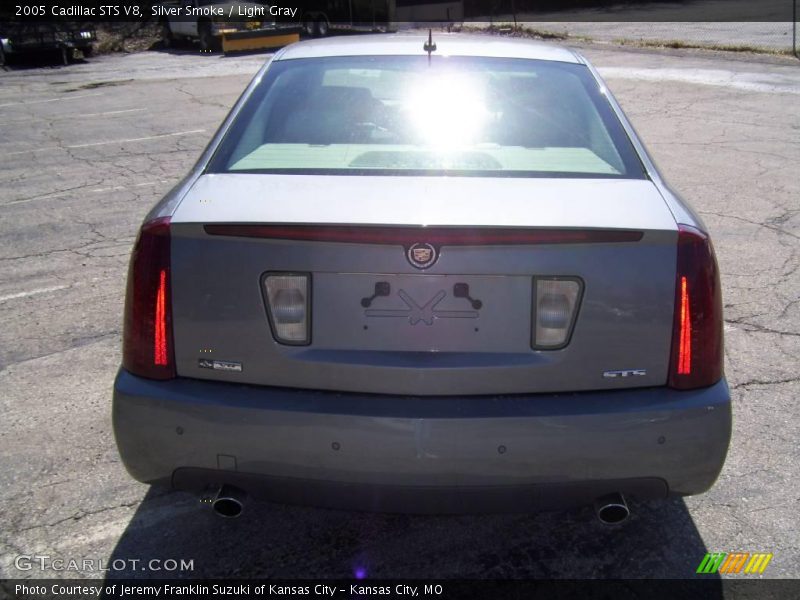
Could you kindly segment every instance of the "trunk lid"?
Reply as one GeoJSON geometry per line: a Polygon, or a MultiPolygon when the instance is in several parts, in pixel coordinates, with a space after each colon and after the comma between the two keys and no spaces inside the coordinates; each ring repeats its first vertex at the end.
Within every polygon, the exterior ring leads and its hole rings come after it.
{"type": "Polygon", "coordinates": [[[667,379],[674,297],[677,229],[671,213],[651,181],[633,180],[235,175],[205,175],[193,186],[172,217],[173,322],[178,375],[255,384],[375,393],[429,395],[557,392],[662,385],[667,379]],[[642,232],[639,241],[474,244],[468,240],[438,243],[439,259],[424,271],[413,267],[408,257],[409,246],[391,237],[400,230],[423,244],[432,230],[449,228],[505,228],[566,231],[580,229],[642,232]],[[567,277],[581,282],[582,294],[568,345],[558,350],[533,350],[534,278],[567,277]],[[273,336],[263,293],[264,275],[270,273],[307,273],[310,277],[310,345],[280,345],[273,336]],[[366,243],[281,239],[208,234],[205,225],[290,224],[386,228],[386,239],[367,238],[366,243]],[[241,370],[207,368],[214,360],[241,366],[241,370]],[[638,371],[636,376],[608,376],[609,371],[638,371]]]}

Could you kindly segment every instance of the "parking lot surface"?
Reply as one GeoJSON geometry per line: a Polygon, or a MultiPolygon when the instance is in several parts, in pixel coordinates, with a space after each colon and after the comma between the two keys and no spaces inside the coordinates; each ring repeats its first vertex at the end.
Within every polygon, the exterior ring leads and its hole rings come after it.
{"type": "Polygon", "coordinates": [[[764,577],[800,577],[800,532],[798,528],[800,397],[800,65],[789,59],[668,51],[640,51],[588,45],[582,49],[599,67],[670,182],[698,209],[712,233],[721,267],[725,309],[726,369],[734,400],[734,434],[728,460],[716,486],[703,496],[632,505],[633,516],[623,527],[603,527],[588,508],[542,514],[426,517],[355,513],[251,502],[239,520],[220,520],[188,494],[152,489],[129,478],[119,460],[110,425],[111,387],[120,359],[121,314],[128,257],[139,224],[151,205],[188,170],[265,56],[200,56],[189,51],[106,56],[66,67],[25,66],[0,73],[0,440],[0,577],[206,576],[351,577],[360,569],[369,577],[692,577],[705,552],[761,551],[775,554],[764,577]],[[56,571],[18,560],[27,555],[93,561],[94,569],[56,571]],[[155,559],[191,560],[193,568],[170,573],[130,561],[155,559]],[[127,562],[115,572],[101,570],[119,558],[127,562]]]}

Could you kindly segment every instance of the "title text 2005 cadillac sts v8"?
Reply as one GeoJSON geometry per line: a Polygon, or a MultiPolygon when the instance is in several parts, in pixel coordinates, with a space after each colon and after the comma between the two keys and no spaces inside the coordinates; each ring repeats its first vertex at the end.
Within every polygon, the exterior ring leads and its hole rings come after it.
{"type": "Polygon", "coordinates": [[[730,395],[723,373],[721,293],[715,256],[706,229],[692,210],[665,184],[625,116],[591,65],[571,50],[531,42],[441,34],[432,39],[410,35],[352,37],[297,43],[279,52],[258,72],[191,173],[150,212],[141,228],[131,260],[125,311],[123,361],[114,388],[113,420],[118,447],[129,473],[140,481],[192,490],[220,488],[214,503],[220,514],[238,515],[244,492],[274,500],[370,510],[435,512],[531,510],[596,500],[603,520],[616,522],[627,515],[625,496],[646,499],[702,493],[713,484],[725,460],[731,429],[730,395]]]}

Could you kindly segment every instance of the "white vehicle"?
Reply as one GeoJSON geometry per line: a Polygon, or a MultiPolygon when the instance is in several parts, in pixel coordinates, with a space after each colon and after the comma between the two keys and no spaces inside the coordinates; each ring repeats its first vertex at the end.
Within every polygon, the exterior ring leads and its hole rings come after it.
{"type": "Polygon", "coordinates": [[[260,3],[246,2],[221,2],[214,0],[173,0],[162,4],[152,10],[160,18],[163,39],[165,47],[171,47],[177,38],[198,40],[202,51],[213,51],[221,48],[223,34],[245,31],[254,31],[262,29],[275,29],[275,19],[270,15],[269,6],[260,3]]]}

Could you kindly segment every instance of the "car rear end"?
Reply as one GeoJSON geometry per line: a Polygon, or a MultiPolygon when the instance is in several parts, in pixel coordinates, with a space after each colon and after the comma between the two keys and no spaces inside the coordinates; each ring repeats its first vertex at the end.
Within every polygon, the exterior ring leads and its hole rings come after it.
{"type": "Polygon", "coordinates": [[[135,479],[187,489],[230,484],[274,500],[376,510],[452,512],[483,510],[531,510],[621,493],[642,499],[700,493],[712,485],[723,464],[730,435],[730,398],[722,372],[721,294],[713,248],[698,222],[678,223],[659,186],[649,177],[603,91],[579,59],[511,61],[466,57],[434,75],[448,84],[437,89],[423,63],[366,52],[329,61],[289,54],[263,74],[263,89],[252,89],[212,154],[175,201],[165,202],[142,227],[129,270],[123,362],[114,391],[114,425],[121,456],[135,479]],[[449,147],[402,137],[401,117],[448,141],[465,134],[459,124],[484,119],[476,138],[449,147]],[[590,100],[553,102],[564,89],[589,93],[590,100]],[[421,75],[425,101],[405,97],[417,86],[405,74],[421,75]],[[479,72],[489,87],[465,87],[464,73],[479,72]],[[528,137],[516,130],[523,118],[541,123],[528,137]],[[320,114],[319,106],[338,106],[338,114],[320,114]],[[526,112],[525,106],[538,100],[541,110],[526,112]],[[470,99],[471,88],[486,92],[470,99]]]}
{"type": "Polygon", "coordinates": [[[39,22],[26,23],[13,20],[2,24],[0,31],[0,44],[3,56],[6,61],[21,55],[43,53],[56,50],[60,51],[65,62],[71,57],[72,50],[78,49],[86,56],[90,55],[97,40],[95,29],[87,24],[68,22],[63,23],[39,22]]]}

